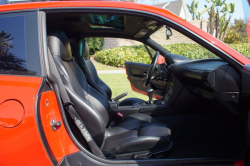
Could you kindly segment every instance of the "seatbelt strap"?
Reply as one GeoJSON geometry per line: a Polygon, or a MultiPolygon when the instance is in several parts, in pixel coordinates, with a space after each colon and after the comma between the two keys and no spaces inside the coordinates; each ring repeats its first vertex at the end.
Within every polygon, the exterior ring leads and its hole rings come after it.
{"type": "Polygon", "coordinates": [[[78,128],[88,144],[92,152],[97,156],[102,158],[106,158],[100,149],[95,142],[87,129],[85,125],[76,111],[73,104],[70,100],[63,83],[60,75],[57,68],[54,60],[50,52],[49,47],[48,49],[48,55],[50,70],[57,80],[59,90],[61,98],[65,108],[68,112],[70,116],[73,120],[75,124],[78,128]]]}

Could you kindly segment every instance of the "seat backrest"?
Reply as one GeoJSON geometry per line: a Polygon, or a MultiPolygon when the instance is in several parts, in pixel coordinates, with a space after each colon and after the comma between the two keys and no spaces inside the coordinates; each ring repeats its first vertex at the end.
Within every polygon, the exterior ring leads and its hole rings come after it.
{"type": "Polygon", "coordinates": [[[85,77],[83,73],[76,63],[73,60],[69,41],[65,33],[61,31],[57,30],[55,31],[49,32],[47,37],[49,52],[52,56],[55,62],[57,68],[67,91],[69,95],[70,99],[73,103],[76,110],[79,114],[89,131],[98,146],[101,146],[103,142],[105,134],[105,129],[109,121],[110,115],[110,106],[108,100],[101,94],[93,88],[89,86],[85,77]]]}
{"type": "Polygon", "coordinates": [[[90,85],[97,90],[102,93],[106,93],[104,95],[108,97],[109,101],[111,99],[112,93],[112,92],[108,85],[103,82],[99,77],[96,69],[90,58],[89,51],[88,43],[83,39],[80,39],[76,44],[76,55],[75,53],[76,60],[78,64],[85,74],[85,75],[90,77],[93,81],[95,83],[90,85]]]}

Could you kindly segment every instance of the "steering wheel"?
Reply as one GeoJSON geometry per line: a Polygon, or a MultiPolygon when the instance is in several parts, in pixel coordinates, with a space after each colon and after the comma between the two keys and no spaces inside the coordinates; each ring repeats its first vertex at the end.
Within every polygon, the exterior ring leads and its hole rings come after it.
{"type": "Polygon", "coordinates": [[[147,72],[147,75],[143,83],[143,86],[146,87],[149,83],[151,80],[154,72],[156,68],[157,63],[159,56],[159,51],[157,51],[156,54],[153,59],[147,72]]]}

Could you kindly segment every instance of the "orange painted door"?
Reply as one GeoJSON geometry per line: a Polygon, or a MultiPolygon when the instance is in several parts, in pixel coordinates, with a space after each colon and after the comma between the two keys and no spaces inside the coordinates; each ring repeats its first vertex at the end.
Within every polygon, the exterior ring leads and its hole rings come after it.
{"type": "Polygon", "coordinates": [[[38,128],[37,110],[38,92],[42,82],[42,77],[15,76],[10,76],[0,75],[0,93],[1,91],[0,100],[0,148],[1,146],[0,155],[0,166],[11,165],[26,165],[24,166],[33,165],[40,166],[48,165],[52,165],[49,157],[42,142],[38,128]]]}

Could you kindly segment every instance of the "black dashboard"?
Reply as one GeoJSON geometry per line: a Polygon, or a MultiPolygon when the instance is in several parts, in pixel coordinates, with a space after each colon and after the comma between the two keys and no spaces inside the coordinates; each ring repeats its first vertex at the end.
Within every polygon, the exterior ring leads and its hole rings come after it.
{"type": "Polygon", "coordinates": [[[241,78],[237,71],[230,67],[227,63],[220,59],[203,59],[199,60],[187,60],[169,65],[167,70],[187,88],[189,92],[195,95],[200,98],[208,100],[221,107],[230,111],[234,113],[239,114],[239,105],[241,86],[241,78]]]}

